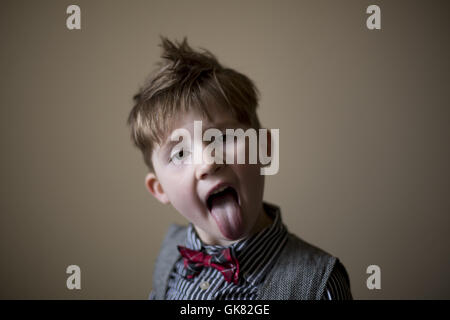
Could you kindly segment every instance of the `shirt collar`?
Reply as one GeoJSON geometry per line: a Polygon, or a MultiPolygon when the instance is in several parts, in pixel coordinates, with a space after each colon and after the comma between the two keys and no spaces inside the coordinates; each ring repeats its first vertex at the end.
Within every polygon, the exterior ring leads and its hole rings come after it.
{"type": "MultiPolygon", "coordinates": [[[[248,282],[254,285],[259,283],[270,269],[285,243],[287,238],[287,230],[282,221],[281,216],[281,212],[279,207],[269,203],[263,202],[264,211],[270,216],[273,221],[272,224],[255,234],[234,243],[228,246],[239,261],[241,276],[248,282]]],[[[192,223],[189,223],[185,245],[190,249],[207,252],[209,254],[213,254],[222,250],[227,247],[216,245],[209,245],[203,244],[196,231],[192,223]]]]}

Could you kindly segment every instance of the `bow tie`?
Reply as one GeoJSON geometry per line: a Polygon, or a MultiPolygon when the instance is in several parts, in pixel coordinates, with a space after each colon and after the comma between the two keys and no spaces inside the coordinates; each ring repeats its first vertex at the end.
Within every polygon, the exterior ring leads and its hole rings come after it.
{"type": "Polygon", "coordinates": [[[218,254],[209,255],[201,251],[192,250],[182,246],[178,246],[178,249],[184,260],[184,266],[187,270],[187,278],[192,279],[200,273],[203,267],[212,267],[220,271],[228,283],[232,282],[236,285],[238,283],[239,269],[239,265],[238,261],[231,252],[230,248],[223,249],[218,254]]]}

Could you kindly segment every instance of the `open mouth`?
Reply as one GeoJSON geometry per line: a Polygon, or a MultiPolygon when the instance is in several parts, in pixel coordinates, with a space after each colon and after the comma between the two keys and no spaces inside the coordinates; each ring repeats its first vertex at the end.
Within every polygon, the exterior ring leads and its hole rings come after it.
{"type": "Polygon", "coordinates": [[[207,199],[206,203],[209,211],[211,211],[214,204],[222,199],[230,196],[233,197],[236,202],[240,205],[240,200],[237,192],[233,187],[229,186],[225,186],[223,187],[218,189],[210,194],[207,199]]]}
{"type": "Polygon", "coordinates": [[[210,190],[205,202],[210,215],[215,222],[219,230],[226,239],[233,240],[239,239],[246,231],[241,207],[239,191],[230,185],[225,183],[220,183],[210,190]]]}

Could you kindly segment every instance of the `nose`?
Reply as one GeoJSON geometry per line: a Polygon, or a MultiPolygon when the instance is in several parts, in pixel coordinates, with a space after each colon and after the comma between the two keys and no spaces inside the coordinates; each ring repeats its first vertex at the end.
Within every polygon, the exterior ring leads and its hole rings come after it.
{"type": "Polygon", "coordinates": [[[206,178],[210,175],[215,173],[216,172],[223,166],[214,162],[210,164],[204,162],[196,166],[195,173],[195,175],[197,180],[201,180],[206,178]]]}

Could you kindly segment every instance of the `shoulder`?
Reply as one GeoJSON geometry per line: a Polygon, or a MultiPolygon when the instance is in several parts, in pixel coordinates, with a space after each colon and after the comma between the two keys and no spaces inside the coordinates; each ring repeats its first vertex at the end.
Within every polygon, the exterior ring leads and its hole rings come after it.
{"type": "Polygon", "coordinates": [[[169,227],[165,237],[161,245],[160,251],[159,255],[158,260],[160,260],[169,253],[171,255],[178,252],[176,248],[178,244],[179,245],[183,244],[186,238],[187,228],[188,227],[176,224],[171,224],[169,227]]]}
{"type": "Polygon", "coordinates": [[[301,238],[294,234],[289,231],[286,225],[282,222],[281,215],[281,209],[277,205],[264,202],[264,207],[267,212],[271,213],[271,215],[277,218],[279,224],[282,225],[282,229],[286,231],[286,241],[283,249],[280,258],[289,261],[296,261],[300,260],[304,263],[310,264],[315,265],[313,264],[327,263],[331,260],[334,264],[334,257],[330,254],[323,250],[307,242],[301,238]]]}
{"type": "Polygon", "coordinates": [[[175,224],[169,225],[169,227],[165,237],[161,245],[160,251],[156,260],[153,273],[153,289],[150,298],[153,299],[164,299],[167,284],[167,280],[174,264],[180,256],[176,246],[183,244],[186,238],[187,227],[175,224]]]}
{"type": "Polygon", "coordinates": [[[290,259],[300,260],[304,263],[309,265],[330,264],[332,269],[335,262],[336,258],[327,252],[320,248],[312,244],[307,242],[294,234],[289,233],[286,245],[283,251],[283,254],[290,259]]]}
{"type": "Polygon", "coordinates": [[[327,282],[326,289],[323,295],[322,300],[351,300],[353,299],[350,287],[350,280],[347,272],[343,264],[342,264],[338,258],[327,282]]]}
{"type": "Polygon", "coordinates": [[[346,269],[340,260],[322,249],[307,242],[293,234],[289,234],[289,239],[288,244],[287,255],[293,262],[296,258],[304,264],[303,274],[305,271],[308,275],[313,270],[323,270],[323,278],[326,282],[321,300],[348,300],[353,299],[351,293],[349,276],[346,269]]]}
{"type": "Polygon", "coordinates": [[[288,265],[290,266],[289,270],[293,272],[297,278],[301,277],[305,281],[310,281],[306,279],[314,279],[322,284],[320,290],[324,289],[327,280],[333,269],[336,262],[336,257],[322,249],[314,245],[291,233],[289,233],[287,242],[285,247],[281,254],[279,266],[283,267],[288,265]]]}
{"type": "Polygon", "coordinates": [[[264,284],[260,291],[260,298],[263,299],[299,300],[304,299],[320,299],[325,289],[326,284],[336,261],[335,257],[323,250],[307,242],[291,233],[288,233],[286,242],[274,266],[267,276],[264,284]]]}
{"type": "Polygon", "coordinates": [[[184,226],[176,224],[171,224],[169,227],[165,237],[164,241],[174,241],[180,242],[184,240],[186,235],[187,230],[187,226],[184,226]]]}

